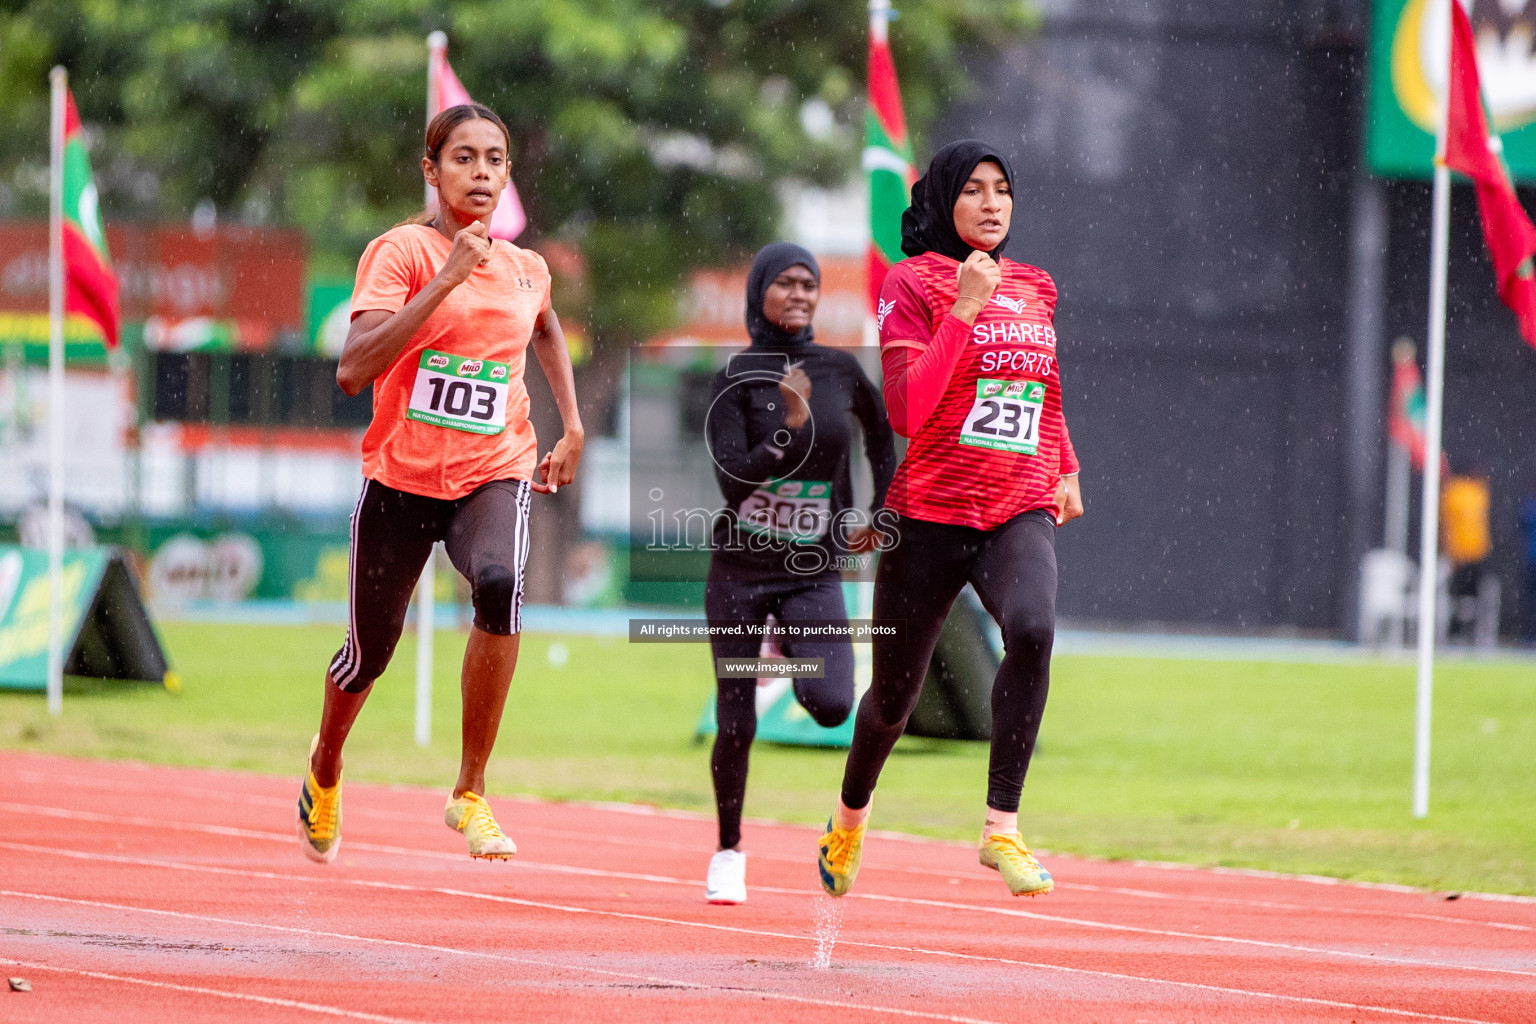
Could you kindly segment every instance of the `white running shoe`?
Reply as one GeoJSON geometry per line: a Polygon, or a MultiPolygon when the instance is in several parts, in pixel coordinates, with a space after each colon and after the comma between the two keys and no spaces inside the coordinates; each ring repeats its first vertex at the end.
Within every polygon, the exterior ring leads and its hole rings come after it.
{"type": "Polygon", "coordinates": [[[731,905],[744,903],[747,898],[745,882],[746,854],[737,850],[719,850],[712,856],[709,866],[706,885],[706,900],[713,904],[731,905]]]}

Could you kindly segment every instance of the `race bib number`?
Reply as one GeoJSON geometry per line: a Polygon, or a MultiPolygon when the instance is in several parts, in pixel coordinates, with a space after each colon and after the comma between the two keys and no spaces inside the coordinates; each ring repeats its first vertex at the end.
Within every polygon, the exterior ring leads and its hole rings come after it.
{"type": "Polygon", "coordinates": [[[743,501],[738,512],[738,523],[744,531],[792,543],[807,544],[817,542],[826,534],[830,521],[832,486],[830,482],[817,481],[785,480],[759,487],[743,501]]]}
{"type": "Polygon", "coordinates": [[[963,424],[959,439],[962,444],[1029,455],[1035,454],[1038,446],[1040,421],[1047,386],[1042,382],[982,379],[977,381],[976,399],[963,424]]]}
{"type": "Polygon", "coordinates": [[[408,419],[457,430],[486,435],[500,434],[504,429],[508,386],[509,365],[487,360],[469,359],[431,350],[424,350],[416,374],[407,413],[408,419]]]}

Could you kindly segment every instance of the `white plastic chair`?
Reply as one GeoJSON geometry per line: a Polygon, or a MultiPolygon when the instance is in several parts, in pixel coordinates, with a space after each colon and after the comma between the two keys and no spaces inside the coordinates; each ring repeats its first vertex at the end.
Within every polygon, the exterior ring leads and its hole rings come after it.
{"type": "Polygon", "coordinates": [[[1408,627],[1417,617],[1416,591],[1417,585],[1417,567],[1404,553],[1388,549],[1373,549],[1362,558],[1359,615],[1359,642],[1372,647],[1386,646],[1401,647],[1406,644],[1408,627]]]}

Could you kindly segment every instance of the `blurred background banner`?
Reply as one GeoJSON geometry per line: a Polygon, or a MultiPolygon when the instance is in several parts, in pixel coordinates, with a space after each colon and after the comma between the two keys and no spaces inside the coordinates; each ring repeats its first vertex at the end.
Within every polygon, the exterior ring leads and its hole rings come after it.
{"type": "MultiPolygon", "coordinates": [[[[744,315],[748,262],[735,267],[700,269],[691,274],[678,309],[678,323],[649,340],[651,345],[717,345],[741,347],[745,344],[744,315]]],[[[814,324],[817,343],[845,348],[864,343],[863,328],[865,313],[864,295],[866,264],[854,257],[834,255],[818,259],[821,271],[820,294],[814,324]]]]}
{"type": "MultiPolygon", "coordinates": [[[[201,231],[182,225],[111,224],[105,232],[121,287],[121,309],[128,341],[159,351],[229,350],[260,351],[282,347],[306,347],[305,322],[307,243],[302,232],[288,229],[227,226],[201,231]]],[[[47,336],[47,226],[44,222],[0,222],[0,345],[21,344],[28,361],[45,361],[47,336]]],[[[89,320],[77,317],[67,335],[70,363],[103,365],[107,359],[99,328],[92,332],[89,320]]]]}
{"type": "MultiPolygon", "coordinates": [[[[1432,176],[1435,145],[1435,127],[1447,85],[1445,55],[1449,49],[1447,4],[1456,0],[1376,0],[1370,50],[1371,66],[1367,150],[1371,170],[1388,177],[1426,179],[1432,176]]],[[[1530,43],[1536,32],[1536,5],[1517,0],[1460,0],[1469,13],[1477,44],[1477,58],[1493,132],[1503,135],[1503,154],[1516,181],[1536,181],[1536,55],[1530,43]]]]}
{"type": "MultiPolygon", "coordinates": [[[[807,246],[826,271],[816,336],[844,347],[862,343],[872,241],[890,259],[904,182],[945,141],[976,136],[1011,153],[1019,176],[1010,258],[1048,269],[1059,286],[1064,399],[1083,460],[1089,515],[1060,534],[1062,616],[1089,626],[1356,636],[1361,559],[1419,524],[1418,499],[1388,503],[1393,338],[1424,338],[1430,138],[1413,88],[1411,30],[1449,0],[1270,0],[1237,6],[1148,0],[1131,8],[1082,0],[903,0],[897,20],[861,5],[656,8],[530,0],[519,19],[470,3],[435,21],[382,1],[210,5],[166,18],[141,17],[130,5],[38,0],[0,16],[0,51],[16,87],[0,94],[0,541],[41,495],[44,429],[46,74],[50,61],[69,65],[123,306],[123,346],[109,353],[87,321],[70,319],[66,499],[106,543],[123,544],[177,594],[335,595],[371,396],[345,397],[334,385],[357,257],[371,238],[422,209],[420,156],[433,28],[460,86],[506,119],[527,227],[519,240],[549,261],[589,438],[579,482],[535,503],[527,593],[534,604],[611,604],[663,597],[625,577],[634,494],[688,483],[713,500],[714,484],[690,455],[703,363],[743,343],[744,269],[757,246],[781,237],[807,246]],[[222,537],[247,536],[262,553],[260,574],[207,571],[222,537]],[[1396,129],[1421,155],[1383,163],[1396,129]],[[163,577],[148,567],[176,537],[197,541],[172,548],[163,577]],[[580,31],[558,19],[581,10],[580,31]]],[[[1535,631],[1536,565],[1522,503],[1536,501],[1536,453],[1526,412],[1536,369],[1488,275],[1472,189],[1453,188],[1449,309],[1457,351],[1447,377],[1445,445],[1456,465],[1489,468],[1490,573],[1508,581],[1500,627],[1535,631]]],[[[1518,177],[1530,128],[1521,126],[1533,3],[1469,3],[1495,122],[1518,177]]],[[[561,429],[539,369],[528,380],[541,439],[561,429]]]]}

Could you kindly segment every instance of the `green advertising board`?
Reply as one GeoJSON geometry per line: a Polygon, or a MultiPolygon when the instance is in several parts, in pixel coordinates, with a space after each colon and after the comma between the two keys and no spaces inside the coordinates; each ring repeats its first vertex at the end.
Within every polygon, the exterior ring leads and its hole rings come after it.
{"type": "Polygon", "coordinates": [[[1446,85],[1450,2],[1461,2],[1468,11],[1477,40],[1477,55],[1485,100],[1495,132],[1502,134],[1504,158],[1517,181],[1536,181],[1536,55],[1530,42],[1536,33],[1536,0],[1374,0],[1367,127],[1367,161],[1374,174],[1396,178],[1426,179],[1432,177],[1436,130],[1446,85]]]}
{"type": "MultiPolygon", "coordinates": [[[[114,548],[65,552],[62,571],[64,671],[66,675],[158,682],[174,690],[177,685],[125,561],[114,548]]],[[[0,544],[0,689],[41,690],[46,688],[50,606],[47,552],[0,544]]]]}

